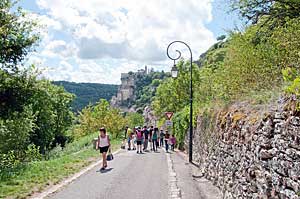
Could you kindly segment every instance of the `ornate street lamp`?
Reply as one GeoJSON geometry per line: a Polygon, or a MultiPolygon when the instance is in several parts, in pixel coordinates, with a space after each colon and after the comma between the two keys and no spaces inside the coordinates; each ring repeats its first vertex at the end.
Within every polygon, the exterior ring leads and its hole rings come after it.
{"type": "Polygon", "coordinates": [[[174,65],[171,70],[171,75],[174,79],[175,78],[178,76],[178,70],[174,62],[174,65]]]}
{"type": "Polygon", "coordinates": [[[178,50],[174,50],[176,51],[178,55],[174,57],[170,56],[169,51],[170,46],[171,46],[175,43],[180,43],[185,45],[188,49],[190,53],[190,112],[189,131],[189,162],[192,163],[192,156],[193,132],[193,94],[192,75],[192,61],[193,61],[191,48],[185,42],[177,40],[170,43],[167,48],[167,55],[170,59],[174,61],[174,64],[171,70],[171,74],[173,78],[176,78],[178,74],[178,72],[175,61],[181,58],[181,52],[178,50]]]}

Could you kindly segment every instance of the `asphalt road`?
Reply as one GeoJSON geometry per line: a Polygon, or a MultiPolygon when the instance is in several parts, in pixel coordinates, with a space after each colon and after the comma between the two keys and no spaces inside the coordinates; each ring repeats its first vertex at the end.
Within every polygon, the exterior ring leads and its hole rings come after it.
{"type": "Polygon", "coordinates": [[[164,199],[168,198],[168,170],[165,152],[161,149],[159,153],[147,152],[143,154],[138,154],[134,151],[123,151],[115,156],[113,161],[108,162],[108,167],[105,172],[99,172],[100,166],[91,170],[58,192],[51,195],[47,198],[56,199],[119,199],[123,198],[134,199],[164,199]]]}

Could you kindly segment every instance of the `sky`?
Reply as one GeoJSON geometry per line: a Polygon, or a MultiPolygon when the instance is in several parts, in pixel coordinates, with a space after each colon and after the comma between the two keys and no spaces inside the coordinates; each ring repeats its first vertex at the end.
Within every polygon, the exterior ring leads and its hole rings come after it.
{"type": "MultiPolygon", "coordinates": [[[[63,80],[75,82],[92,82],[97,83],[120,84],[120,76],[122,72],[136,71],[147,66],[158,71],[169,71],[173,62],[166,57],[166,49],[169,43],[175,40],[185,41],[191,48],[195,60],[215,42],[217,37],[234,28],[239,20],[235,15],[228,13],[229,7],[226,3],[227,0],[122,0],[21,0],[20,4],[28,13],[28,17],[38,20],[41,25],[40,30],[42,38],[36,51],[30,54],[27,63],[34,64],[41,70],[44,77],[51,80],[63,80]]],[[[184,46],[175,45],[170,50],[178,49],[183,52],[182,56],[188,60],[190,55],[184,46]]]]}

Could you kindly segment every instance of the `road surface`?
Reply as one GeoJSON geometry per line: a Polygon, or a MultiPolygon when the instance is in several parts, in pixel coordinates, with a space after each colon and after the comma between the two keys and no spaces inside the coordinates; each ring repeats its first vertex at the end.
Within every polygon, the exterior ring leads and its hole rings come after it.
{"type": "Polygon", "coordinates": [[[136,151],[123,151],[116,155],[113,161],[108,162],[108,167],[105,172],[99,172],[100,166],[91,170],[58,192],[51,195],[47,198],[56,199],[119,199],[123,198],[134,199],[168,199],[168,170],[165,152],[160,149],[158,153],[146,152],[143,154],[137,154],[136,151]]]}

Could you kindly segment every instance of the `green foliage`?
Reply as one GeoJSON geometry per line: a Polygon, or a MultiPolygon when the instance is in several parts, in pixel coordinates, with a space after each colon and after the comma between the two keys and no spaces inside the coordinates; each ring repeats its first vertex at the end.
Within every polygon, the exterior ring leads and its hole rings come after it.
{"type": "Polygon", "coordinates": [[[226,37],[226,35],[222,35],[217,37],[217,41],[221,41],[225,39],[226,37]]]}
{"type": "Polygon", "coordinates": [[[17,70],[17,64],[23,61],[26,56],[29,52],[33,50],[32,46],[39,38],[39,34],[34,31],[36,24],[35,22],[28,18],[26,14],[20,9],[13,9],[17,1],[13,0],[1,0],[0,3],[0,68],[4,69],[17,70]]]}
{"type": "Polygon", "coordinates": [[[298,98],[300,95],[300,77],[298,72],[295,68],[291,68],[289,67],[287,68],[282,70],[283,77],[285,81],[286,85],[285,90],[288,94],[296,95],[298,98]]]}
{"type": "Polygon", "coordinates": [[[90,104],[94,104],[100,100],[98,99],[105,99],[109,101],[111,100],[112,96],[116,95],[118,89],[117,85],[104,84],[92,83],[78,83],[63,81],[54,81],[53,84],[63,86],[65,89],[67,91],[74,94],[76,96],[73,102],[72,103],[72,110],[75,112],[82,110],[85,107],[90,104]]]}
{"type": "Polygon", "coordinates": [[[30,142],[30,135],[34,130],[35,125],[34,122],[34,117],[31,109],[29,108],[25,108],[24,112],[19,113],[19,112],[12,112],[10,118],[4,119],[0,119],[0,153],[7,153],[13,150],[16,156],[17,154],[17,158],[21,159],[21,157],[25,154],[23,154],[27,147],[27,146],[30,142]]]}
{"type": "Polygon", "coordinates": [[[41,156],[39,146],[35,146],[34,144],[30,144],[29,146],[28,144],[27,150],[25,152],[25,161],[27,162],[38,161],[42,159],[42,154],[41,156]]]}
{"type": "Polygon", "coordinates": [[[170,74],[163,71],[161,72],[157,72],[151,71],[150,73],[142,75],[137,75],[135,78],[136,83],[134,91],[135,98],[135,102],[129,101],[126,105],[129,107],[133,105],[133,103],[136,107],[136,109],[142,109],[144,108],[151,103],[152,99],[154,96],[157,88],[164,78],[170,77],[170,74]]]}
{"type": "Polygon", "coordinates": [[[126,119],[128,127],[133,128],[137,126],[140,126],[144,124],[144,119],[143,115],[138,113],[131,112],[126,115],[126,119]]]}
{"type": "Polygon", "coordinates": [[[300,11],[300,4],[299,0],[231,0],[233,9],[238,11],[241,16],[253,24],[257,24],[262,19],[264,20],[264,24],[268,24],[268,26],[271,30],[275,26],[279,26],[283,25],[290,19],[299,18],[300,16],[299,9],[300,11]]]}
{"type": "Polygon", "coordinates": [[[3,106],[0,107],[1,132],[0,136],[3,141],[0,145],[0,151],[4,152],[12,150],[23,151],[26,149],[28,144],[32,143],[40,147],[41,152],[51,149],[53,145],[60,144],[64,144],[65,140],[60,139],[72,123],[73,115],[70,109],[70,105],[74,96],[68,93],[61,87],[56,86],[45,80],[38,80],[35,72],[29,70],[21,71],[17,73],[8,73],[1,70],[0,73],[0,102],[3,106]]]}
{"type": "Polygon", "coordinates": [[[13,176],[13,171],[19,166],[20,162],[16,157],[14,151],[9,151],[9,152],[2,154],[0,154],[0,179],[6,178],[11,176],[12,174],[13,176]]]}
{"type": "Polygon", "coordinates": [[[41,147],[42,151],[47,150],[58,144],[64,145],[67,138],[63,138],[63,137],[68,128],[72,125],[73,115],[70,109],[73,98],[72,94],[66,92],[63,87],[59,87],[52,84],[48,81],[40,81],[36,88],[37,89],[32,99],[33,107],[33,111],[35,112],[36,120],[36,124],[38,127],[31,136],[31,139],[34,144],[41,147]]]}
{"type": "MultiPolygon", "coordinates": [[[[179,73],[178,77],[175,79],[169,78],[163,81],[158,87],[155,96],[152,101],[152,107],[155,113],[159,118],[164,117],[164,113],[169,111],[173,112],[177,112],[189,104],[189,98],[190,76],[189,70],[190,66],[190,63],[185,63],[182,61],[177,64],[177,66],[179,73]]],[[[195,87],[200,80],[200,70],[197,65],[193,64],[193,86],[195,87]]]]}
{"type": "Polygon", "coordinates": [[[173,126],[173,133],[177,139],[177,147],[182,150],[184,149],[184,143],[186,134],[189,127],[189,108],[185,107],[184,109],[174,114],[173,118],[172,116],[173,126]]]}
{"type": "Polygon", "coordinates": [[[78,117],[79,123],[75,129],[75,137],[79,137],[83,136],[88,135],[97,131],[102,127],[105,127],[109,133],[111,133],[114,137],[118,137],[120,135],[120,131],[125,128],[126,122],[126,121],[119,110],[111,107],[107,101],[103,99],[100,100],[100,101],[95,104],[97,105],[92,106],[88,106],[81,111],[78,117]]]}
{"type": "Polygon", "coordinates": [[[300,77],[298,77],[294,79],[290,85],[286,87],[286,92],[290,94],[295,94],[296,96],[300,96],[300,77]]]}

